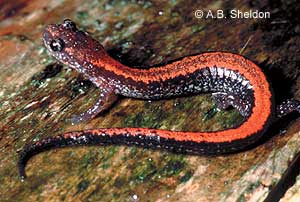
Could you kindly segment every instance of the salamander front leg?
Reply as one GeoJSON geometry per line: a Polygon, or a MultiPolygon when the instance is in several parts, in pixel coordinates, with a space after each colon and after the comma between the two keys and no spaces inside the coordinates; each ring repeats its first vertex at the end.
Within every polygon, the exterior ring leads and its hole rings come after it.
{"type": "Polygon", "coordinates": [[[249,100],[240,98],[239,96],[230,94],[225,92],[215,92],[217,93],[212,93],[212,96],[218,108],[224,110],[231,106],[232,106],[238,110],[243,117],[246,117],[250,115],[251,111],[251,103],[249,100]]]}
{"type": "Polygon", "coordinates": [[[276,116],[279,118],[284,116],[294,111],[298,111],[296,112],[300,113],[300,101],[292,99],[285,101],[281,103],[281,104],[277,106],[276,111],[276,116]]]}
{"type": "Polygon", "coordinates": [[[71,123],[75,124],[80,122],[89,120],[93,118],[98,114],[102,112],[109,107],[116,101],[118,96],[115,93],[113,88],[109,88],[105,87],[107,88],[102,88],[102,91],[99,97],[94,105],[86,111],[78,115],[72,116],[72,118],[70,120],[71,123]]]}

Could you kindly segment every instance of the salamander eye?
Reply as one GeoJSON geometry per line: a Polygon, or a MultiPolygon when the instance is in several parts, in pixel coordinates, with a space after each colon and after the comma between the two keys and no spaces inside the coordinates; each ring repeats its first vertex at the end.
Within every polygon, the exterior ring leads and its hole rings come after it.
{"type": "Polygon", "coordinates": [[[69,19],[65,19],[63,22],[63,25],[64,27],[73,31],[76,31],[77,30],[76,25],[74,22],[69,19]]]}
{"type": "Polygon", "coordinates": [[[50,47],[52,51],[56,52],[58,51],[62,51],[64,47],[64,43],[62,39],[58,38],[57,39],[53,39],[50,43],[50,47]]]}

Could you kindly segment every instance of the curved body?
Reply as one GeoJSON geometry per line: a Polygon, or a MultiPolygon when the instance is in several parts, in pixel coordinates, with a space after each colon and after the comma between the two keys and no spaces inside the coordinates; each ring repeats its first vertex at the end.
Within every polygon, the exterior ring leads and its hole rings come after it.
{"type": "MultiPolygon", "coordinates": [[[[74,122],[89,120],[106,108],[108,104],[116,99],[117,95],[142,99],[160,99],[182,95],[197,94],[203,92],[212,92],[218,107],[225,109],[230,105],[238,109],[245,119],[243,123],[236,127],[227,130],[212,132],[186,132],[143,128],[118,128],[98,129],[66,133],[41,140],[25,147],[20,156],[19,164],[19,174],[25,179],[25,166],[30,157],[40,152],[53,148],[78,145],[92,145],[117,144],[138,145],[148,147],[157,147],[179,152],[203,154],[216,154],[232,152],[242,149],[257,141],[259,136],[265,131],[274,113],[270,86],[264,74],[257,65],[240,55],[222,52],[212,52],[186,57],[180,60],[158,67],[146,70],[134,69],[126,66],[111,58],[100,44],[86,33],[77,29],[75,23],[66,19],[62,24],[48,26],[45,30],[43,38],[46,47],[53,56],[63,63],[82,73],[87,77],[97,86],[103,90],[95,106],[73,119],[74,122]]],[[[299,104],[295,102],[293,106],[287,104],[283,105],[291,111],[299,104]]]]}

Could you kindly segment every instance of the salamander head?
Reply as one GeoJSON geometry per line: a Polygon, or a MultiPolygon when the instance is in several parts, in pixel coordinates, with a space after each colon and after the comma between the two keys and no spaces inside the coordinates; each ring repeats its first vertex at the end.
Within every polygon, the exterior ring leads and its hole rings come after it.
{"type": "Polygon", "coordinates": [[[79,30],[74,22],[68,19],[65,19],[62,24],[51,24],[46,27],[43,34],[43,40],[46,47],[50,53],[52,55],[58,60],[63,63],[72,67],[81,72],[85,71],[84,67],[86,62],[91,62],[95,60],[98,60],[107,54],[103,47],[100,43],[95,40],[85,32],[79,30]]]}

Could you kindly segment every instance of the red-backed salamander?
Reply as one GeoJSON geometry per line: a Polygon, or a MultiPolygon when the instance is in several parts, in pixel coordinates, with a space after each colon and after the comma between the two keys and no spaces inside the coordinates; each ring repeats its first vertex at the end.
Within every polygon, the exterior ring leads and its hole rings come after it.
{"type": "Polygon", "coordinates": [[[47,25],[43,35],[43,41],[49,52],[59,61],[82,73],[98,87],[102,90],[98,100],[95,105],[85,112],[72,119],[73,122],[85,121],[91,119],[104,110],[120,95],[133,98],[152,100],[206,92],[211,92],[218,107],[222,109],[232,106],[238,110],[244,118],[244,122],[234,128],[213,132],[188,132],[143,128],[104,128],[65,133],[43,139],[30,145],[25,146],[20,155],[18,166],[20,178],[25,179],[25,167],[28,160],[38,153],[54,148],[81,145],[97,145],[118,144],[135,145],[154,148],[164,148],[171,151],[196,154],[218,154],[229,153],[243,149],[257,141],[261,135],[265,132],[273,118],[282,116],[294,111],[300,111],[300,102],[295,100],[289,100],[274,108],[270,86],[264,74],[257,65],[240,55],[224,52],[210,52],[184,58],[156,68],[144,69],[131,68],[122,64],[109,56],[100,43],[95,40],[85,32],[79,30],[73,21],[67,19],[61,24],[47,25]]]}

